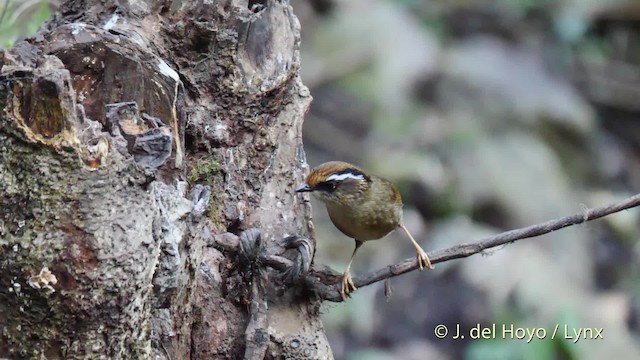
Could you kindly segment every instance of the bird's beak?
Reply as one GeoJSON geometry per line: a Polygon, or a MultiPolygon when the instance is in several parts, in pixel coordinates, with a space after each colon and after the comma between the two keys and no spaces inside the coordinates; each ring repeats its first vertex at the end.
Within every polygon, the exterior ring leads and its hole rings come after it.
{"type": "Polygon", "coordinates": [[[305,184],[300,185],[295,191],[299,193],[302,192],[310,192],[314,190],[309,186],[309,185],[305,183],[305,184]]]}

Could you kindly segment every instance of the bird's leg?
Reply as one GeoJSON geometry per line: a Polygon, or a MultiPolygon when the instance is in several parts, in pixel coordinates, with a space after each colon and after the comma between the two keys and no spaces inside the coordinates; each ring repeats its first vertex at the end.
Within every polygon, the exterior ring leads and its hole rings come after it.
{"type": "Polygon", "coordinates": [[[341,289],[341,295],[344,300],[350,296],[350,293],[356,289],[356,287],[354,284],[350,275],[350,267],[352,263],[354,257],[359,247],[364,243],[355,239],[355,247],[348,264],[343,274],[342,284],[341,289]]]}
{"type": "Polygon", "coordinates": [[[423,270],[423,266],[429,269],[433,269],[434,268],[431,263],[426,253],[420,246],[412,236],[402,222],[398,225],[406,234],[412,242],[415,248],[417,255],[418,263],[420,267],[420,270],[423,270]]]}

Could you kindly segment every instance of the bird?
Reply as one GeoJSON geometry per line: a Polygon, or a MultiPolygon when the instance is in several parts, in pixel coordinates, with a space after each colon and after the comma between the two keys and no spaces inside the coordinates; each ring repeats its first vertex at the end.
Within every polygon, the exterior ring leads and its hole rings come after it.
{"type": "Polygon", "coordinates": [[[399,227],[407,236],[415,247],[417,259],[420,269],[426,268],[434,269],[427,255],[410,233],[402,221],[403,205],[400,193],[392,182],[384,178],[368,174],[361,168],[349,163],[341,161],[330,161],[317,166],[311,170],[304,183],[296,188],[296,193],[310,192],[325,204],[329,216],[333,224],[345,235],[355,240],[355,247],[342,277],[341,290],[341,295],[344,300],[356,289],[350,274],[350,269],[354,256],[365,241],[374,240],[382,238],[399,227]]]}

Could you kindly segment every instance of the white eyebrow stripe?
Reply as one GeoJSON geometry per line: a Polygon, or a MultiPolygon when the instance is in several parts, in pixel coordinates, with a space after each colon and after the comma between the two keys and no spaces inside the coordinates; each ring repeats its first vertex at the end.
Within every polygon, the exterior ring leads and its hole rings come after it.
{"type": "Polygon", "coordinates": [[[341,181],[347,179],[364,180],[364,176],[360,174],[346,173],[342,173],[344,174],[334,174],[328,177],[326,181],[341,181]]]}

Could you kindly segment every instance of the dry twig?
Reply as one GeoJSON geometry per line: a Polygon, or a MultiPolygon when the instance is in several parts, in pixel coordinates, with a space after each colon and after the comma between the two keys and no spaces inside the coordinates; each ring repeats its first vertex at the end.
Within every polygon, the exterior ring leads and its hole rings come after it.
{"type": "MultiPolygon", "coordinates": [[[[458,245],[446,249],[429,252],[428,255],[432,264],[439,263],[455,259],[464,258],[481,252],[487,249],[499,246],[523,239],[540,236],[563,228],[593,220],[640,205],[640,193],[621,201],[592,209],[587,209],[583,212],[538,224],[505,232],[481,239],[475,242],[458,245]]],[[[311,290],[323,299],[338,302],[343,301],[339,292],[340,282],[340,275],[331,270],[325,269],[308,274],[304,280],[311,290]]],[[[358,288],[400,275],[418,269],[418,264],[415,257],[361,276],[357,276],[353,278],[355,284],[358,288]]]]}

